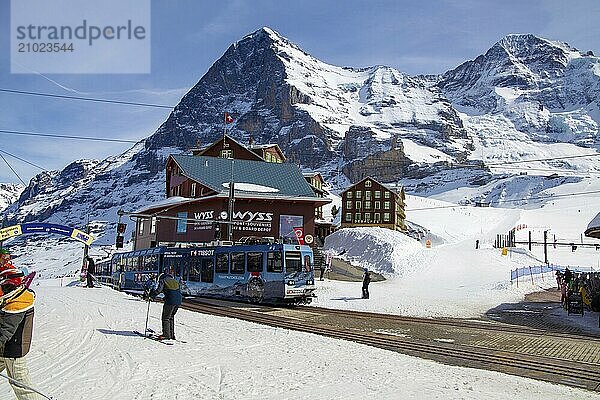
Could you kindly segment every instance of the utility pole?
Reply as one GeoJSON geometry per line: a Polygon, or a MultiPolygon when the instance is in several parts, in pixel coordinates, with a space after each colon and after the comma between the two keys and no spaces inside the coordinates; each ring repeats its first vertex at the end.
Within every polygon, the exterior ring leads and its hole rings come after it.
{"type": "Polygon", "coordinates": [[[232,157],[231,162],[231,175],[229,187],[228,211],[228,240],[233,242],[233,225],[234,203],[235,201],[234,196],[235,192],[234,183],[234,160],[232,157]]]}
{"type": "Polygon", "coordinates": [[[532,233],[530,230],[528,233],[528,248],[530,252],[532,249],[532,233]]]}
{"type": "Polygon", "coordinates": [[[545,230],[544,233],[544,261],[546,265],[550,264],[548,262],[547,243],[547,230],[545,230]]]}

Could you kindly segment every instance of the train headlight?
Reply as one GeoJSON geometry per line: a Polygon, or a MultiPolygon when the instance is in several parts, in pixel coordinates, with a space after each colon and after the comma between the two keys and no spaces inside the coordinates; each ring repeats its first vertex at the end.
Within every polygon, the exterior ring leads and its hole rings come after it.
{"type": "Polygon", "coordinates": [[[313,285],[314,283],[314,281],[312,280],[307,280],[306,283],[306,285],[313,285]]]}
{"type": "Polygon", "coordinates": [[[290,285],[295,285],[295,281],[293,280],[288,280],[287,284],[290,285]]]}

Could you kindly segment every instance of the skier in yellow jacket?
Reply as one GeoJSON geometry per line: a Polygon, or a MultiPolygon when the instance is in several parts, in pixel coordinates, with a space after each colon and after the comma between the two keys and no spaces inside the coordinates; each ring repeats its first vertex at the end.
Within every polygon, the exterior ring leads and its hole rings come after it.
{"type": "Polygon", "coordinates": [[[35,293],[23,285],[23,273],[14,267],[0,270],[0,286],[2,293],[0,300],[0,372],[6,371],[8,377],[12,379],[10,383],[18,400],[37,400],[42,398],[33,391],[25,387],[21,387],[18,383],[31,387],[27,365],[24,357],[29,351],[31,344],[33,324],[35,293]]]}

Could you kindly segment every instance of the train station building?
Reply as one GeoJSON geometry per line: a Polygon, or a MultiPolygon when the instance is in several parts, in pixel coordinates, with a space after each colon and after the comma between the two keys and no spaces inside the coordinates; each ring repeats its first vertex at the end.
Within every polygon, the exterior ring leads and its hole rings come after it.
{"type": "Polygon", "coordinates": [[[285,158],[277,145],[245,146],[227,136],[201,150],[192,150],[191,154],[169,155],[166,165],[166,199],[136,211],[134,215],[137,219],[134,249],[141,249],[165,245],[171,246],[183,243],[197,244],[210,242],[214,240],[237,241],[244,237],[258,237],[297,243],[298,238],[310,246],[314,241],[319,208],[332,201],[327,198],[318,196],[297,165],[284,162],[285,158]]]}

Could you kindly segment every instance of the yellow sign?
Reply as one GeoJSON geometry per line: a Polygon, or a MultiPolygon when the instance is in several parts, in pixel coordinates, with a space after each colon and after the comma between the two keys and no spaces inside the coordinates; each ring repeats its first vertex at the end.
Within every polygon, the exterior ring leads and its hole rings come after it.
{"type": "Polygon", "coordinates": [[[431,240],[427,239],[426,242],[426,248],[431,248],[431,240]]]}
{"type": "Polygon", "coordinates": [[[4,240],[9,238],[11,237],[18,236],[22,234],[22,230],[20,225],[14,225],[16,226],[11,226],[0,230],[0,240],[4,240]]]}
{"type": "Polygon", "coordinates": [[[508,254],[508,250],[505,246],[503,249],[502,247],[502,256],[506,256],[508,254]]]}
{"type": "Polygon", "coordinates": [[[89,246],[94,240],[94,238],[90,235],[82,231],[77,229],[73,229],[73,233],[70,236],[76,240],[80,241],[89,246]]]}

